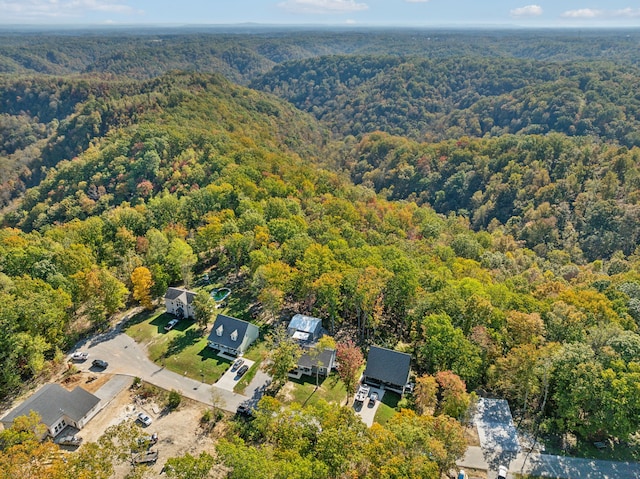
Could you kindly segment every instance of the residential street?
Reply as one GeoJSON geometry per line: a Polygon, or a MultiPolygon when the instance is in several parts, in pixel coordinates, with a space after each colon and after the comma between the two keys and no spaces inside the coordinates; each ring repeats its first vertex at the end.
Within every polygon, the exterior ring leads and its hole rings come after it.
{"type": "Polygon", "coordinates": [[[211,405],[212,403],[212,390],[215,390],[221,408],[234,413],[241,402],[260,395],[265,383],[270,379],[267,375],[259,371],[246,391],[251,392],[251,396],[243,396],[226,389],[199,382],[171,371],[150,361],[144,349],[130,337],[121,331],[120,324],[105,333],[91,338],[78,344],[76,349],[89,352],[89,359],[83,363],[76,363],[76,367],[84,371],[90,371],[100,375],[102,371],[91,368],[91,362],[95,359],[103,359],[110,364],[104,373],[136,376],[149,383],[167,390],[175,389],[184,396],[211,405]]]}

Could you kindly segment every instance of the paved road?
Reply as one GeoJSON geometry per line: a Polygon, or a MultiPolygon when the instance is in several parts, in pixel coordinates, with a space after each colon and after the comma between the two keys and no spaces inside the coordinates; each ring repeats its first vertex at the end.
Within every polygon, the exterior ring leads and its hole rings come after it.
{"type": "MultiPolygon", "coordinates": [[[[216,393],[218,406],[230,412],[235,412],[239,404],[251,398],[228,390],[197,381],[171,371],[150,361],[144,349],[130,337],[124,333],[119,325],[107,332],[84,341],[76,346],[76,350],[81,350],[89,352],[89,357],[87,361],[75,365],[80,369],[98,374],[103,372],[91,367],[91,361],[97,358],[107,360],[109,365],[105,373],[120,374],[139,377],[149,383],[167,390],[175,389],[184,396],[212,406],[212,390],[216,393]]],[[[264,384],[270,378],[260,371],[246,390],[254,398],[264,390],[264,384]]]]}
{"type": "Polygon", "coordinates": [[[564,479],[640,479],[640,463],[634,462],[622,462],[566,457],[535,453],[528,454],[521,452],[510,459],[488,455],[479,447],[469,447],[464,457],[456,463],[459,467],[479,469],[488,471],[488,479],[496,478],[497,464],[504,464],[508,466],[510,473],[527,474],[537,477],[564,479]]]}
{"type": "Polygon", "coordinates": [[[478,430],[481,447],[468,447],[465,456],[457,463],[460,467],[488,470],[487,479],[496,479],[499,465],[507,466],[511,474],[529,474],[533,476],[563,479],[619,479],[640,479],[640,463],[621,462],[575,458],[536,453],[522,452],[508,406],[505,401],[481,399],[474,420],[478,430]]]}

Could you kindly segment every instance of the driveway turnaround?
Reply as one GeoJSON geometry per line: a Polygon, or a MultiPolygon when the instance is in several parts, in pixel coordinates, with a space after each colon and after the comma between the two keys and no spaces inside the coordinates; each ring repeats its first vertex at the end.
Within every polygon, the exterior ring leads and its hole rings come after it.
{"type": "MultiPolygon", "coordinates": [[[[97,371],[91,368],[91,361],[75,364],[79,369],[97,374],[117,374],[140,378],[149,383],[167,390],[175,389],[186,397],[212,406],[212,392],[215,391],[217,405],[223,409],[235,413],[239,404],[250,398],[237,394],[232,391],[207,384],[176,373],[156,364],[149,360],[146,353],[140,345],[122,331],[120,324],[107,332],[93,337],[78,344],[75,349],[89,352],[91,359],[102,359],[108,362],[109,366],[103,371],[97,371]]],[[[259,385],[255,386],[253,380],[251,386],[259,389],[259,385]]]]}

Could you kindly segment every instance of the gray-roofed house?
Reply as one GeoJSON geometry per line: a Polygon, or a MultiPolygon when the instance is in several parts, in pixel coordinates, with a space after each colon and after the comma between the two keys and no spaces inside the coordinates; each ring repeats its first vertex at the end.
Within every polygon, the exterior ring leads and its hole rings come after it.
{"type": "Polygon", "coordinates": [[[290,376],[299,377],[303,374],[311,376],[315,376],[317,374],[320,376],[326,377],[334,366],[336,357],[336,350],[328,348],[319,353],[315,353],[312,348],[305,348],[302,354],[298,360],[297,367],[290,376]]]}
{"type": "Polygon", "coordinates": [[[248,348],[259,336],[259,328],[254,324],[222,314],[218,314],[208,338],[208,346],[226,353],[229,353],[235,356],[241,356],[248,348]]]}
{"type": "Polygon", "coordinates": [[[42,422],[47,428],[48,434],[55,438],[67,426],[71,426],[81,430],[87,422],[99,411],[98,406],[100,399],[79,386],[70,391],[55,383],[51,383],[44,386],[34,394],[6,415],[0,420],[5,428],[11,427],[14,420],[18,417],[27,415],[32,411],[38,413],[42,422]]]}
{"type": "Polygon", "coordinates": [[[366,368],[363,374],[363,382],[368,384],[375,385],[403,394],[408,383],[410,371],[411,356],[408,354],[376,346],[371,346],[367,358],[366,368]]]}
{"type": "Polygon", "coordinates": [[[167,312],[181,318],[195,318],[195,311],[193,303],[196,293],[185,289],[170,287],[167,291],[164,298],[167,312]]]}
{"type": "Polygon", "coordinates": [[[312,343],[318,340],[322,335],[322,321],[321,319],[299,314],[295,314],[289,323],[287,330],[289,336],[301,342],[308,342],[312,343]]]}

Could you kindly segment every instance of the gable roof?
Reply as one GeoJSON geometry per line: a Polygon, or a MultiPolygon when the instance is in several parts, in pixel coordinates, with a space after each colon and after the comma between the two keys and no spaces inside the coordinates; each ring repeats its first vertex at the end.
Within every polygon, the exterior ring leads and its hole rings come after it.
{"type": "Polygon", "coordinates": [[[321,327],[322,323],[321,319],[308,316],[300,314],[295,314],[288,325],[288,329],[310,333],[315,333],[321,327]]]}
{"type": "Polygon", "coordinates": [[[336,352],[334,349],[326,348],[321,353],[316,356],[311,355],[309,350],[305,350],[299,359],[297,363],[299,367],[303,367],[310,368],[314,366],[318,366],[321,361],[322,367],[326,368],[330,368],[333,364],[335,357],[336,352]]]}
{"type": "Polygon", "coordinates": [[[258,329],[257,326],[245,321],[221,314],[218,314],[208,338],[209,342],[220,344],[234,349],[238,348],[242,343],[246,335],[247,329],[252,328],[258,329]]]}
{"type": "Polygon", "coordinates": [[[366,368],[363,376],[371,378],[390,384],[400,386],[404,386],[408,381],[410,369],[411,356],[408,354],[376,346],[371,346],[368,355],[366,368]]]}
{"type": "Polygon", "coordinates": [[[187,304],[191,304],[193,300],[196,295],[196,293],[185,289],[169,287],[166,292],[164,298],[168,300],[173,300],[180,299],[183,303],[187,304]]]}
{"type": "Polygon", "coordinates": [[[73,391],[69,391],[57,384],[52,383],[44,386],[20,405],[13,410],[2,419],[3,422],[12,422],[17,417],[30,414],[31,409],[40,415],[42,423],[48,426],[52,425],[60,418],[65,415],[77,422],[85,416],[93,407],[99,403],[100,399],[82,388],[78,386],[73,391]]]}

